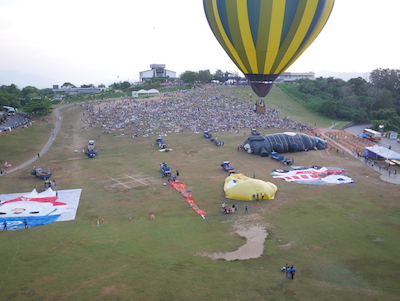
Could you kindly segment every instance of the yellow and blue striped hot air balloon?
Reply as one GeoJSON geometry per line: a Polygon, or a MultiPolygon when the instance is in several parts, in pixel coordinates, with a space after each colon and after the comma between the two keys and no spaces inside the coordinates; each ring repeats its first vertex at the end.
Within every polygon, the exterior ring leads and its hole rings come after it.
{"type": "Polygon", "coordinates": [[[332,10],[335,0],[203,0],[204,9],[209,24],[216,38],[238,68],[243,72],[250,83],[253,90],[260,98],[266,96],[271,89],[274,81],[299,57],[316,38],[326,23],[332,10]]]}

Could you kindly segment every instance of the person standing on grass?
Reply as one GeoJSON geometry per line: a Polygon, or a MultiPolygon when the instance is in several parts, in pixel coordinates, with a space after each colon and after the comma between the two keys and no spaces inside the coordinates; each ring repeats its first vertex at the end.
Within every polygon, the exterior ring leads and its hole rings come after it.
{"type": "Polygon", "coordinates": [[[245,205],[245,211],[247,214],[248,210],[248,205],[245,205]]]}
{"type": "Polygon", "coordinates": [[[283,269],[282,267],[282,269],[285,273],[286,276],[288,272],[288,271],[290,267],[289,268],[288,262],[283,269]]]}
{"type": "Polygon", "coordinates": [[[8,222],[4,221],[3,226],[3,230],[7,230],[7,223],[8,222]]]}
{"type": "Polygon", "coordinates": [[[294,267],[293,266],[293,265],[290,267],[291,279],[294,279],[294,276],[296,271],[294,267]]]}
{"type": "Polygon", "coordinates": [[[286,265],[286,274],[287,278],[291,278],[291,269],[289,265],[286,265]]]}

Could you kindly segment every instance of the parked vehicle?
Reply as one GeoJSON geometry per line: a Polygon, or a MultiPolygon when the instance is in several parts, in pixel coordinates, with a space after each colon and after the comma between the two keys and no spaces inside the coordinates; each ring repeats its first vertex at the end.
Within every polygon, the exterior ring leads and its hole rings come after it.
{"type": "Polygon", "coordinates": [[[33,175],[40,178],[44,180],[49,178],[53,175],[52,174],[50,170],[51,169],[43,168],[36,168],[36,167],[31,171],[31,175],[33,175]]]}

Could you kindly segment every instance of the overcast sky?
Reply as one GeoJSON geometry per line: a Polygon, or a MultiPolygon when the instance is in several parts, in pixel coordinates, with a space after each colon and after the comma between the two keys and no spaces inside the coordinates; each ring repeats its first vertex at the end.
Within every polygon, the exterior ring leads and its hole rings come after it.
{"type": "MultiPolygon", "coordinates": [[[[151,63],[166,64],[167,69],[177,72],[178,76],[186,70],[198,71],[208,69],[213,73],[218,69],[225,71],[238,71],[216,40],[209,27],[204,14],[202,0],[71,0],[65,1],[43,0],[0,0],[0,70],[13,70],[24,73],[46,77],[52,81],[49,85],[70,82],[78,86],[82,84],[107,84],[119,81],[138,81],[140,71],[148,70],[151,63]]],[[[331,16],[325,27],[315,41],[291,67],[288,71],[297,72],[319,71],[326,70],[337,72],[369,72],[377,68],[400,69],[400,45],[399,34],[400,0],[336,0],[331,16]]]]}

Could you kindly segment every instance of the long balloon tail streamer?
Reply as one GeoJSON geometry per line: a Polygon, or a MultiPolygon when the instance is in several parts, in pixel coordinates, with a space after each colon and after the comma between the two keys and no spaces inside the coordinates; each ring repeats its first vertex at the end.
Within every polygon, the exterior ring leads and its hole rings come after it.
{"type": "Polygon", "coordinates": [[[194,211],[198,214],[204,219],[205,219],[206,212],[198,208],[196,204],[195,204],[191,194],[186,190],[186,186],[184,183],[180,182],[170,181],[169,184],[171,186],[181,194],[186,200],[186,201],[194,211]]]}

